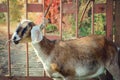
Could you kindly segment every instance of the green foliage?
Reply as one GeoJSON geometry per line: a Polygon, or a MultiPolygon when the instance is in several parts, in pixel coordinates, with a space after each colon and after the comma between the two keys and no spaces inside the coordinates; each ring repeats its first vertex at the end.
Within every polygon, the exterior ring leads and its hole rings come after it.
{"type": "Polygon", "coordinates": [[[105,14],[96,14],[95,17],[95,22],[94,20],[95,26],[94,25],[95,29],[95,34],[103,34],[101,35],[105,34],[104,25],[105,27],[105,14]]]}
{"type": "Polygon", "coordinates": [[[18,0],[9,0],[10,2],[10,17],[11,21],[16,21],[16,22],[20,20],[21,18],[21,14],[22,16],[21,11],[22,7],[23,7],[18,0]]]}
{"type": "MultiPolygon", "coordinates": [[[[105,14],[95,14],[94,19],[94,27],[95,33],[94,31],[95,34],[104,35],[105,33],[104,27],[105,25],[105,14]]],[[[79,28],[79,36],[86,36],[91,34],[91,15],[90,17],[88,16],[86,17],[85,17],[82,23],[78,22],[78,25],[82,24],[81,25],[79,28]]],[[[75,33],[76,25],[75,24],[75,20],[73,16],[69,16],[68,19],[72,26],[71,28],[72,28],[71,32],[72,30],[71,34],[74,34],[75,33]]]]}
{"type": "Polygon", "coordinates": [[[49,32],[53,32],[57,30],[57,27],[56,26],[52,24],[48,24],[46,28],[46,30],[49,34],[49,32]]]}
{"type": "Polygon", "coordinates": [[[0,23],[5,23],[6,19],[5,14],[4,13],[0,13],[0,23]]]}
{"type": "MultiPolygon", "coordinates": [[[[10,5],[9,3],[10,9],[9,7],[10,13],[10,20],[12,21],[16,21],[16,22],[20,20],[21,18],[21,14],[22,16],[21,11],[23,7],[21,3],[19,2],[21,1],[15,0],[9,0],[10,5]]],[[[4,13],[0,13],[0,23],[4,23],[6,19],[6,15],[4,13]]],[[[2,4],[7,4],[6,0],[1,0],[3,1],[0,1],[2,4]]]]}
{"type": "MultiPolygon", "coordinates": [[[[94,17],[94,29],[95,31],[94,32],[95,34],[104,35],[105,33],[104,27],[105,23],[105,15],[103,14],[96,14],[94,17]]],[[[81,25],[82,25],[79,31],[80,31],[79,34],[81,36],[86,36],[91,34],[91,17],[87,17],[82,23],[81,25]]]]}
{"type": "Polygon", "coordinates": [[[105,0],[95,0],[95,3],[105,3],[107,1],[105,0]]]}
{"type": "MultiPolygon", "coordinates": [[[[6,22],[6,17],[5,13],[0,13],[0,22],[1,24],[6,22]]],[[[6,5],[6,1],[5,0],[1,0],[0,3],[4,4],[5,5],[6,5]]]]}
{"type": "MultiPolygon", "coordinates": [[[[79,36],[86,36],[90,34],[91,32],[91,18],[89,16],[88,18],[84,20],[81,24],[81,27],[79,29],[79,36]]],[[[79,22],[79,24],[80,24],[80,23],[79,22]]]]}
{"type": "Polygon", "coordinates": [[[75,20],[74,16],[70,15],[68,17],[68,21],[70,22],[72,26],[71,27],[73,32],[75,32],[76,27],[75,20]]]}
{"type": "Polygon", "coordinates": [[[62,35],[63,40],[67,40],[71,38],[74,38],[75,36],[75,34],[72,29],[67,30],[69,31],[65,31],[62,33],[63,37],[62,35]]]}

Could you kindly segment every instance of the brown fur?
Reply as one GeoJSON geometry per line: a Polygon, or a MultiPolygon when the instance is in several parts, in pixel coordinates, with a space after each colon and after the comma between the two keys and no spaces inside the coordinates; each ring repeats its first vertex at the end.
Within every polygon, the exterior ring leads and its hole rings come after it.
{"type": "MultiPolygon", "coordinates": [[[[120,80],[120,76],[119,59],[119,55],[116,47],[113,42],[110,41],[105,38],[104,36],[92,35],[93,36],[89,36],[77,39],[64,41],[52,41],[48,40],[45,36],[39,43],[33,45],[36,49],[38,52],[38,56],[41,58],[44,65],[47,66],[46,71],[50,74],[51,78],[53,76],[52,74],[57,72],[58,73],[62,75],[61,77],[64,77],[65,80],[72,80],[77,77],[81,79],[82,78],[89,78],[86,76],[92,76],[90,75],[96,74],[96,73],[100,67],[101,66],[105,68],[112,74],[115,79],[116,80],[120,80]],[[79,73],[77,72],[76,71],[76,67],[77,69],[80,65],[80,68],[85,68],[86,71],[85,75],[77,76],[75,75],[79,73]],[[40,55],[42,56],[39,56],[40,55]]],[[[30,25],[30,23],[26,26],[27,28],[27,30],[23,36],[21,36],[21,38],[20,42],[27,42],[31,41],[31,35],[30,33],[33,26],[34,25],[30,25]]],[[[21,34],[22,33],[17,34],[20,36],[21,34]]],[[[98,76],[97,74],[96,78],[98,76]]],[[[21,29],[22,30],[25,28],[21,29]]]]}
{"type": "MultiPolygon", "coordinates": [[[[54,54],[54,56],[51,62],[51,64],[55,64],[51,66],[54,71],[58,71],[59,72],[63,75],[66,76],[71,75],[71,76],[75,75],[74,64],[75,66],[77,61],[78,62],[82,64],[80,65],[85,65],[87,64],[85,63],[90,63],[90,65],[87,65],[90,68],[92,68],[92,66],[97,66],[98,63],[102,64],[104,66],[109,65],[107,66],[111,65],[114,60],[115,56],[117,53],[116,47],[113,43],[113,42],[107,40],[105,37],[101,36],[94,35],[94,36],[83,37],[83,38],[73,40],[65,41],[58,41],[54,42],[50,41],[44,37],[44,38],[40,43],[40,44],[42,47],[43,52],[48,56],[51,54],[54,54]],[[70,60],[71,64],[68,63],[70,60]]],[[[91,73],[87,75],[93,74],[91,73]]]]}

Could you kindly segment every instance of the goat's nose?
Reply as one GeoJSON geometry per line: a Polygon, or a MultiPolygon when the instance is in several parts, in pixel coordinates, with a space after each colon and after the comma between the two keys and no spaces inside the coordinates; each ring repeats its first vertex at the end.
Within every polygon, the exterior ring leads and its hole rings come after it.
{"type": "Polygon", "coordinates": [[[18,41],[14,41],[15,44],[18,44],[20,42],[18,41]]]}
{"type": "Polygon", "coordinates": [[[16,40],[16,36],[12,39],[15,41],[16,40]]]}

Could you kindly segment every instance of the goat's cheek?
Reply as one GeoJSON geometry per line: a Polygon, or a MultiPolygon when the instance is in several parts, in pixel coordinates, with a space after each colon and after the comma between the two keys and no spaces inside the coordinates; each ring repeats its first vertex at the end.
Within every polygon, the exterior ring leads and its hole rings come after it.
{"type": "Polygon", "coordinates": [[[23,43],[24,41],[24,39],[22,39],[18,41],[20,42],[18,43],[23,43]]]}
{"type": "Polygon", "coordinates": [[[18,42],[21,43],[25,43],[29,42],[29,39],[25,38],[23,38],[18,42]]]}

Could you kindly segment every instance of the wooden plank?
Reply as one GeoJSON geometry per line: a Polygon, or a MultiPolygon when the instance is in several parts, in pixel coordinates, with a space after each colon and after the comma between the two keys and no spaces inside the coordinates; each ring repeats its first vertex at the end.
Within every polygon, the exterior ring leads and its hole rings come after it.
{"type": "Polygon", "coordinates": [[[69,4],[63,4],[62,8],[63,6],[63,13],[69,14],[73,14],[74,13],[75,15],[76,11],[76,5],[72,3],[67,3],[69,4]]]}
{"type": "Polygon", "coordinates": [[[0,4],[0,12],[7,12],[7,5],[3,4],[0,4]]]}
{"type": "Polygon", "coordinates": [[[94,4],[94,10],[95,8],[94,13],[98,14],[96,13],[105,13],[106,9],[106,4],[104,3],[100,3],[98,4],[94,4]]]}
{"type": "MultiPolygon", "coordinates": [[[[71,3],[67,3],[69,4],[63,4],[63,13],[70,14],[74,14],[76,10],[76,8],[75,4],[71,3]]],[[[106,9],[106,4],[104,3],[100,3],[98,4],[94,4],[94,10],[95,8],[94,13],[98,14],[96,13],[105,13],[106,9]]]]}
{"type": "Polygon", "coordinates": [[[30,12],[43,12],[43,5],[41,4],[27,4],[27,11],[30,12]]]}
{"type": "Polygon", "coordinates": [[[49,36],[51,35],[47,35],[46,37],[51,40],[60,40],[60,36],[53,35],[49,36]]]}
{"type": "Polygon", "coordinates": [[[116,0],[115,5],[115,25],[116,26],[115,29],[116,27],[115,31],[116,29],[115,34],[115,40],[116,44],[120,47],[120,0],[116,0]]]}
{"type": "Polygon", "coordinates": [[[16,76],[8,77],[2,76],[1,75],[0,80],[53,80],[51,78],[47,77],[36,77],[30,76],[29,78],[20,76],[16,76]]]}
{"type": "Polygon", "coordinates": [[[106,7],[106,24],[107,30],[106,31],[106,35],[109,40],[113,40],[112,25],[113,27],[113,0],[107,0],[106,7]]]}

